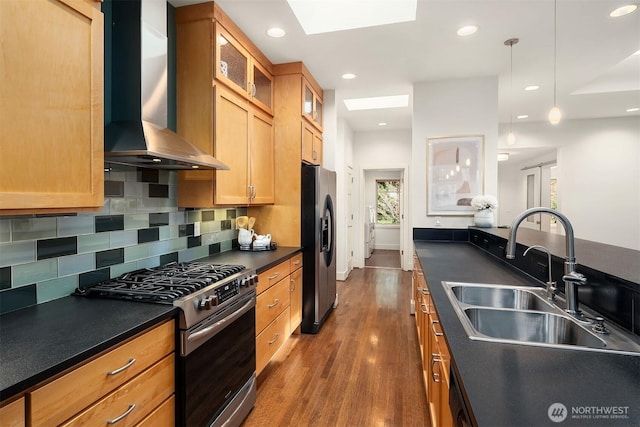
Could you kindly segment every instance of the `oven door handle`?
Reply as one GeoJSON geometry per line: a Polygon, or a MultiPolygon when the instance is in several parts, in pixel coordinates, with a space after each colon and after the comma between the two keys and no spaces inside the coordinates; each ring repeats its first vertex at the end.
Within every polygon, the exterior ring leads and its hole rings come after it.
{"type": "Polygon", "coordinates": [[[206,338],[212,337],[226,327],[227,323],[232,322],[250,310],[255,305],[255,301],[252,297],[248,302],[244,304],[241,308],[235,311],[230,315],[220,320],[214,324],[191,334],[187,337],[187,341],[191,342],[206,338]]]}

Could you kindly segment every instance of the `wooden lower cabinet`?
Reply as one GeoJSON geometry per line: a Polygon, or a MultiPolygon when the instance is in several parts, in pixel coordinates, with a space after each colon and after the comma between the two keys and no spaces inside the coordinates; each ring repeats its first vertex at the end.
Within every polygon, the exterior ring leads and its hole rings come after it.
{"type": "Polygon", "coordinates": [[[104,426],[106,419],[108,424],[114,424],[126,420],[125,425],[134,425],[155,409],[174,393],[175,383],[175,365],[174,354],[171,354],[149,368],[67,422],[61,425],[65,427],[78,426],[104,426]]]}
{"type": "Polygon", "coordinates": [[[23,397],[10,403],[5,405],[0,408],[0,424],[4,427],[25,427],[25,401],[24,397],[23,397]]]}
{"type": "Polygon", "coordinates": [[[259,375],[274,355],[282,346],[289,335],[290,312],[288,306],[284,311],[256,337],[256,373],[259,375]]]}
{"type": "Polygon", "coordinates": [[[291,259],[290,291],[290,334],[298,333],[302,318],[302,275],[303,271],[302,266],[302,254],[298,254],[291,259]]]}
{"type": "Polygon", "coordinates": [[[432,426],[446,427],[454,425],[449,404],[450,370],[450,355],[444,334],[441,328],[439,319],[432,300],[427,282],[417,256],[414,256],[414,269],[413,274],[416,328],[422,359],[422,376],[429,408],[432,426]]]}
{"type": "Polygon", "coordinates": [[[137,427],[175,427],[175,396],[172,395],[162,403],[138,424],[137,427]]]}
{"type": "Polygon", "coordinates": [[[301,322],[302,300],[302,257],[299,253],[264,271],[259,273],[256,303],[256,372],[258,376],[288,338],[299,326],[301,322]]]}
{"type": "MultiPolygon", "coordinates": [[[[115,420],[122,416],[123,425],[132,425],[136,422],[140,421],[173,395],[175,387],[174,375],[175,371],[174,351],[175,345],[175,326],[172,320],[153,328],[130,340],[115,347],[96,358],[37,388],[29,393],[30,409],[27,414],[29,426],[72,425],[104,425],[105,420],[115,420]]],[[[173,413],[169,418],[172,424],[174,420],[173,413]]]]}

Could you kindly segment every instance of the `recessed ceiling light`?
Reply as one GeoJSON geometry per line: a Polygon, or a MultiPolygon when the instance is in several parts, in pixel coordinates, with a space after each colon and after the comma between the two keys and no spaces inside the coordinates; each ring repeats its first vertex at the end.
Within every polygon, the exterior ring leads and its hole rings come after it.
{"type": "Polygon", "coordinates": [[[614,10],[610,13],[610,17],[620,17],[629,14],[633,12],[637,9],[637,5],[626,5],[618,8],[614,10]]]}
{"type": "Polygon", "coordinates": [[[363,98],[345,99],[344,102],[349,111],[374,109],[391,108],[408,107],[408,95],[397,95],[395,96],[387,96],[363,98]]]}
{"type": "Polygon", "coordinates": [[[626,109],[626,112],[635,112],[640,111],[640,107],[632,107],[634,108],[630,108],[626,109]]]}
{"type": "Polygon", "coordinates": [[[416,19],[417,0],[377,0],[373,6],[363,7],[363,0],[343,0],[337,1],[315,0],[286,0],[306,35],[354,29],[382,25],[412,21],[416,19]]]}
{"type": "Polygon", "coordinates": [[[378,126],[385,126],[388,124],[385,122],[380,122],[379,121],[378,126]]]}
{"type": "Polygon", "coordinates": [[[347,80],[352,79],[353,79],[357,76],[355,74],[351,73],[346,73],[342,75],[342,78],[347,80]]]}
{"type": "Polygon", "coordinates": [[[473,25],[468,25],[470,26],[464,26],[460,28],[456,31],[459,36],[466,36],[474,34],[478,29],[478,27],[473,25]]]}
{"type": "Polygon", "coordinates": [[[525,87],[524,91],[534,91],[539,89],[539,86],[537,85],[532,85],[525,87]]]}
{"type": "Polygon", "coordinates": [[[267,35],[268,35],[273,38],[280,38],[285,36],[286,34],[285,30],[281,28],[277,27],[272,27],[267,30],[267,35]]]}
{"type": "Polygon", "coordinates": [[[524,119],[529,117],[528,115],[524,114],[523,115],[519,115],[518,114],[517,119],[524,119]]]}
{"type": "Polygon", "coordinates": [[[498,153],[497,156],[497,161],[507,161],[509,158],[509,153],[498,153]]]}

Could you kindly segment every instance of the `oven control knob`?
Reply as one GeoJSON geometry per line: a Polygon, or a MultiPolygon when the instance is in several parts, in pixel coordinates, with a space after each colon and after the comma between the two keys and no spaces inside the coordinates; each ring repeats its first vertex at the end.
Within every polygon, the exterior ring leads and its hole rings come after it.
{"type": "Polygon", "coordinates": [[[212,299],[209,297],[204,297],[204,298],[200,300],[198,304],[198,308],[202,310],[208,310],[212,308],[212,299]]]}
{"type": "Polygon", "coordinates": [[[251,286],[257,286],[258,282],[258,276],[257,274],[253,274],[250,278],[250,282],[251,286]]]}
{"type": "Polygon", "coordinates": [[[240,287],[249,287],[250,283],[250,278],[243,278],[240,282],[240,287]]]}

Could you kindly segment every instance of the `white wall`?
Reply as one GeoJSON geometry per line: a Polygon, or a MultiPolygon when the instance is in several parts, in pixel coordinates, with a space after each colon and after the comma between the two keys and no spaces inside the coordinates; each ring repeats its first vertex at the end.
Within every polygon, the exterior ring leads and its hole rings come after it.
{"type": "Polygon", "coordinates": [[[558,126],[552,126],[547,123],[518,124],[514,129],[519,147],[557,147],[558,177],[558,210],[566,215],[572,223],[576,237],[623,247],[640,250],[640,123],[636,117],[622,117],[617,118],[562,121],[558,126]]]}
{"type": "MultiPolygon", "coordinates": [[[[376,180],[391,179],[400,179],[402,176],[402,171],[396,170],[391,171],[387,170],[379,170],[364,170],[365,184],[365,189],[364,206],[373,206],[375,210],[377,200],[376,193],[376,180]]],[[[375,224],[375,240],[374,249],[395,250],[400,250],[400,226],[388,224],[375,224]]]]}
{"type": "Polygon", "coordinates": [[[323,93],[324,110],[323,125],[323,168],[336,171],[336,198],[335,202],[336,218],[336,275],[338,280],[345,280],[349,273],[349,256],[353,239],[352,232],[348,226],[349,207],[347,194],[348,190],[348,169],[353,167],[353,133],[343,119],[338,119],[335,104],[335,91],[326,89],[323,93]]]}
{"type": "MultiPolygon", "coordinates": [[[[494,76],[477,78],[415,83],[413,89],[413,122],[411,191],[412,211],[412,227],[436,227],[436,216],[427,216],[427,138],[434,137],[468,135],[484,135],[484,194],[497,195],[498,100],[498,78],[494,76]]],[[[441,227],[465,228],[472,224],[472,216],[439,216],[441,227]]]]}
{"type": "MultiPolygon", "coordinates": [[[[354,267],[364,267],[364,230],[362,224],[364,224],[364,210],[365,202],[364,195],[365,189],[364,174],[366,170],[406,170],[409,177],[409,166],[411,162],[411,130],[389,131],[364,132],[358,132],[354,134],[353,156],[354,160],[355,188],[362,189],[353,195],[353,205],[359,208],[355,210],[354,225],[354,267]]],[[[405,202],[405,213],[411,208],[405,202]]],[[[409,186],[405,176],[405,189],[409,186]]],[[[376,241],[378,236],[376,230],[376,241]]]]}
{"type": "Polygon", "coordinates": [[[511,156],[509,161],[502,162],[498,162],[498,199],[499,203],[498,212],[498,217],[501,219],[497,225],[510,225],[518,214],[526,210],[526,186],[522,174],[521,168],[553,161],[556,161],[557,156],[556,149],[542,155],[523,160],[517,160],[517,156],[511,156]]]}

